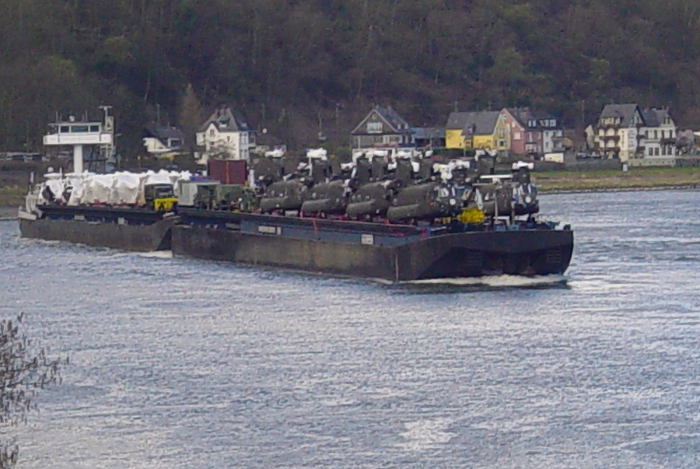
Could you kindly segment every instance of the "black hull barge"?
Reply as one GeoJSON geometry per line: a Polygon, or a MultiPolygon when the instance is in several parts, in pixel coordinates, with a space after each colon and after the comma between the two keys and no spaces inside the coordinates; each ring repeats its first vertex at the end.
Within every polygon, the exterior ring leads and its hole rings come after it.
{"type": "Polygon", "coordinates": [[[141,252],[147,252],[171,249],[171,229],[179,218],[171,213],[158,212],[128,208],[69,206],[42,206],[30,213],[20,210],[18,218],[21,237],[45,240],[60,241],[141,252]]]}
{"type": "Polygon", "coordinates": [[[379,279],[395,282],[448,278],[476,277],[494,275],[540,275],[563,274],[569,266],[573,248],[573,233],[568,226],[557,230],[553,224],[535,223],[475,228],[471,230],[463,225],[421,226],[300,218],[200,210],[180,210],[181,223],[172,228],[172,250],[174,255],[245,264],[278,267],[316,273],[379,279]]]}

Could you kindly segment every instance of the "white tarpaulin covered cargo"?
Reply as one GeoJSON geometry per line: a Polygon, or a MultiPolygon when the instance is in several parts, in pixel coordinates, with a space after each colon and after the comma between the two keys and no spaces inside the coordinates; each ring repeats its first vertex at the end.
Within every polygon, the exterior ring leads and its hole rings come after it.
{"type": "Polygon", "coordinates": [[[120,205],[125,204],[132,205],[137,203],[141,189],[141,183],[142,177],[138,174],[124,172],[122,173],[116,173],[112,183],[111,204],[115,204],[120,205]]]}
{"type": "Polygon", "coordinates": [[[112,204],[112,186],[114,179],[114,175],[99,175],[95,174],[85,178],[84,193],[81,199],[81,204],[112,204]]]}
{"type": "Polygon", "coordinates": [[[189,172],[169,172],[162,170],[157,172],[150,171],[143,173],[120,172],[112,174],[70,173],[65,175],[58,173],[45,174],[46,180],[40,187],[39,203],[48,203],[43,194],[46,187],[50,189],[55,201],[73,206],[89,204],[120,205],[140,205],[144,203],[144,186],[150,184],[172,184],[176,186],[181,181],[190,180],[193,175],[189,172]],[[62,200],[66,189],[70,189],[70,196],[68,200],[62,200]]]}

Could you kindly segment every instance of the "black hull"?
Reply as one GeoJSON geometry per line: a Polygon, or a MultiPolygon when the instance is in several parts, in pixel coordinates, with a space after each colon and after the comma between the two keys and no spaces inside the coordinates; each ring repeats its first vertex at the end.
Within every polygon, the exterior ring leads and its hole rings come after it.
{"type": "Polygon", "coordinates": [[[21,236],[27,238],[76,243],[100,247],[106,247],[131,251],[146,252],[171,249],[171,228],[178,221],[178,217],[165,217],[158,213],[125,209],[102,209],[75,207],[52,207],[43,209],[42,217],[34,220],[20,217],[18,220],[21,236]]]}
{"type": "Polygon", "coordinates": [[[268,218],[266,228],[273,228],[262,234],[243,232],[235,229],[219,229],[221,225],[190,223],[173,227],[172,242],[173,254],[203,259],[286,268],[310,272],[365,278],[383,279],[395,282],[429,279],[475,277],[506,274],[531,276],[536,275],[563,274],[569,266],[573,248],[573,231],[542,229],[503,231],[481,231],[442,235],[408,242],[398,245],[368,245],[358,242],[320,240],[321,236],[304,239],[280,235],[288,229],[284,220],[268,218]]]}
{"type": "Polygon", "coordinates": [[[538,275],[563,274],[569,266],[573,249],[573,233],[570,229],[556,230],[542,226],[523,229],[472,231],[450,233],[447,227],[419,228],[414,226],[282,217],[197,210],[183,210],[180,216],[165,216],[161,213],[129,209],[53,207],[42,209],[38,219],[18,218],[22,237],[49,240],[54,240],[143,252],[172,249],[175,255],[196,258],[292,269],[315,273],[388,280],[394,282],[430,279],[475,277],[504,274],[533,276],[538,275]]]}

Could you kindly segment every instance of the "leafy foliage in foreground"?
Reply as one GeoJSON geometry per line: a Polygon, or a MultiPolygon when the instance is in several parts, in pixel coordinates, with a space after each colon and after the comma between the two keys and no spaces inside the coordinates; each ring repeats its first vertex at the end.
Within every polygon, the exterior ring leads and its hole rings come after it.
{"type": "MultiPolygon", "coordinates": [[[[19,315],[15,321],[9,320],[0,320],[0,424],[6,432],[9,428],[26,422],[28,412],[36,408],[35,400],[40,390],[44,389],[60,380],[60,367],[65,362],[60,359],[50,359],[47,355],[45,349],[34,347],[30,339],[25,336],[21,328],[24,315],[19,315]]],[[[12,467],[16,464],[18,456],[18,447],[14,441],[1,441],[0,446],[0,468],[12,467]]]]}

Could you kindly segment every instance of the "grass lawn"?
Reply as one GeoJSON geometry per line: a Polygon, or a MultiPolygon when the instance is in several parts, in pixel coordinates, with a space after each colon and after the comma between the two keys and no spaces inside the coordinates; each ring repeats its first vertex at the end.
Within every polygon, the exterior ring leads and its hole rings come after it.
{"type": "Polygon", "coordinates": [[[0,187],[0,207],[17,207],[24,204],[25,197],[27,193],[27,188],[18,186],[7,186],[5,187],[0,187]]]}
{"type": "Polygon", "coordinates": [[[692,167],[690,168],[635,168],[625,172],[613,170],[589,171],[564,171],[532,173],[533,181],[541,192],[589,190],[623,189],[640,188],[651,188],[700,185],[700,167],[692,167]]]}

